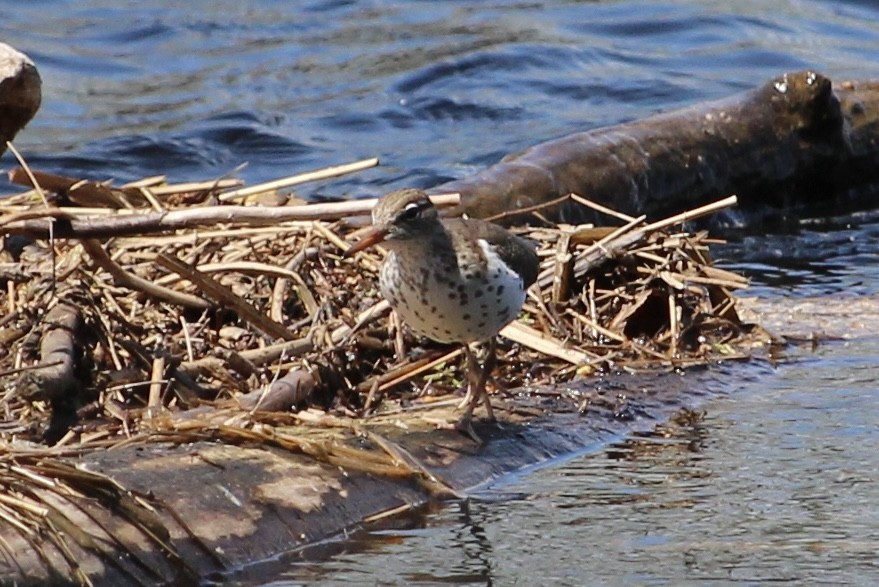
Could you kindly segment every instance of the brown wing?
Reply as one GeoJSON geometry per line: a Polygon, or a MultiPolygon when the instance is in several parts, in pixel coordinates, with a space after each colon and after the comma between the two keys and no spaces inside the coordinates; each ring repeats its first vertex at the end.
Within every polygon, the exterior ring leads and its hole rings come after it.
{"type": "Polygon", "coordinates": [[[508,266],[521,275],[526,289],[532,285],[536,280],[539,268],[539,259],[536,253],[536,245],[530,240],[513,234],[497,224],[477,219],[463,219],[457,218],[444,220],[447,225],[455,224],[461,226],[464,233],[475,239],[482,239],[494,246],[499,256],[508,266]]]}

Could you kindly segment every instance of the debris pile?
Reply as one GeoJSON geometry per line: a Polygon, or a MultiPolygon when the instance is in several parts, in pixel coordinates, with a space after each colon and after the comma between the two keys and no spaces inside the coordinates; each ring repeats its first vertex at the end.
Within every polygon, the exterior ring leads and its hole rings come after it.
{"type": "MultiPolygon", "coordinates": [[[[116,442],[137,434],[145,420],[153,430],[160,412],[174,421],[221,408],[238,408],[254,413],[314,409],[348,417],[362,417],[456,392],[463,385],[461,349],[414,338],[391,312],[376,288],[381,251],[364,252],[349,260],[342,255],[367,221],[371,201],[290,205],[276,190],[299,182],[303,175],[245,189],[235,180],[169,185],[159,176],[119,187],[22,170],[12,171],[12,181],[40,187],[3,199],[0,232],[4,237],[0,265],[2,319],[0,369],[5,392],[2,437],[57,445],[116,442]],[[225,203],[247,198],[246,204],[225,203]]],[[[680,229],[684,222],[734,203],[734,198],[652,224],[605,209],[613,227],[545,226],[519,230],[539,244],[542,271],[519,319],[502,331],[497,384],[517,392],[617,369],[677,368],[746,356],[758,333],[739,319],[731,292],[748,284],[744,278],[711,265],[708,234],[680,229]]],[[[305,180],[332,176],[373,164],[374,160],[305,174],[305,180]]],[[[455,202],[451,196],[437,200],[441,205],[455,202]]],[[[574,195],[583,205],[598,206],[574,195]]]]}

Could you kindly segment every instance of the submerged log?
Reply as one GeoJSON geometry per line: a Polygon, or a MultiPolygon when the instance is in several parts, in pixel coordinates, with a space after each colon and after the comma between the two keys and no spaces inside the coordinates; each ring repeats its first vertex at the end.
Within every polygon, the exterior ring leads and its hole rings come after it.
{"type": "MultiPolygon", "coordinates": [[[[545,397],[517,407],[511,401],[501,413],[502,427],[477,422],[478,433],[488,442],[481,446],[453,430],[436,430],[431,419],[448,417],[450,407],[387,417],[354,429],[337,428],[333,445],[345,447],[353,457],[348,466],[253,442],[216,442],[193,427],[195,441],[182,443],[169,435],[169,442],[141,444],[90,453],[80,457],[42,458],[59,478],[57,495],[47,495],[55,520],[66,519],[78,526],[76,534],[67,538],[68,560],[52,549],[38,550],[21,534],[4,528],[7,558],[0,558],[0,583],[24,586],[60,583],[70,561],[76,561],[77,582],[98,585],[195,585],[208,576],[222,583],[222,573],[327,539],[372,521],[391,522],[391,517],[420,507],[442,497],[464,492],[498,477],[629,433],[649,431],[684,407],[696,405],[697,389],[723,393],[724,387],[715,383],[716,372],[683,376],[672,374],[644,379],[615,378],[580,386],[576,402],[560,400],[557,392],[547,389],[545,397]],[[389,454],[402,466],[382,466],[389,454]],[[402,417],[406,419],[406,431],[393,422],[402,417]],[[550,417],[534,416],[545,411],[557,412],[550,417]]],[[[286,430],[280,426],[271,434],[281,436],[286,430]]],[[[0,482],[7,483],[4,470],[0,466],[0,482]]]]}
{"type": "MultiPolygon", "coordinates": [[[[618,125],[581,132],[545,142],[511,155],[476,175],[442,184],[431,191],[461,192],[462,202],[448,213],[486,217],[545,203],[572,192],[628,215],[646,214],[650,218],[695,206],[724,195],[736,194],[749,222],[786,214],[806,206],[828,204],[840,191],[877,181],[879,172],[879,82],[845,83],[834,90],[830,79],[818,73],[807,71],[782,75],[753,90],[722,99],[618,125]]],[[[600,213],[568,200],[546,215],[569,222],[597,221],[600,213]]]]}

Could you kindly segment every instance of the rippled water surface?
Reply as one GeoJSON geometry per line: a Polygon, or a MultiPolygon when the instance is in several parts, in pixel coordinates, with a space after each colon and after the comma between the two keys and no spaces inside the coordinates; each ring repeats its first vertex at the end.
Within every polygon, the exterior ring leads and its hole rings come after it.
{"type": "Polygon", "coordinates": [[[41,68],[45,86],[44,110],[17,142],[32,162],[55,170],[131,179],[166,172],[179,179],[203,179],[249,163],[240,174],[249,181],[269,179],[317,166],[379,155],[386,167],[323,191],[332,197],[382,191],[388,185],[431,184],[470,173],[513,150],[566,133],[627,120],[753,87],[784,71],[814,68],[837,80],[871,76],[879,59],[878,13],[869,3],[798,1],[760,2],[601,2],[303,1],[299,2],[220,0],[198,3],[155,0],[133,3],[98,0],[3,0],[0,38],[29,53],[41,68]]]}
{"type": "MultiPolygon", "coordinates": [[[[381,168],[302,190],[310,197],[361,197],[405,185],[428,186],[471,173],[522,147],[567,133],[630,120],[753,87],[784,71],[813,68],[836,80],[878,77],[879,11],[874,2],[797,0],[721,2],[697,1],[313,1],[112,2],[104,0],[0,0],[0,39],[30,54],[45,80],[42,112],[15,141],[33,168],[119,182],[161,173],[176,181],[211,178],[235,172],[250,183],[366,157],[381,157],[381,168]]],[[[367,533],[333,548],[335,555],[292,556],[277,573],[277,584],[637,585],[877,584],[877,477],[876,340],[829,347],[707,403],[704,420],[674,429],[667,439],[620,445],[497,486],[466,507],[457,503],[414,522],[412,529],[367,533]]],[[[839,218],[821,219],[794,233],[740,237],[716,252],[721,262],[750,274],[761,296],[877,294],[879,255],[876,209],[839,218]]],[[[240,578],[250,584],[276,580],[265,576],[240,578]]]]}

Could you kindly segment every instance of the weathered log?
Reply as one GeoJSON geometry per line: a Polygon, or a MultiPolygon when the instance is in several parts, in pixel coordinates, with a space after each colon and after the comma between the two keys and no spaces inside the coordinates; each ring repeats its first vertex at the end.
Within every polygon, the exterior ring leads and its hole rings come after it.
{"type": "MultiPolygon", "coordinates": [[[[737,194],[750,219],[789,212],[798,206],[825,202],[837,191],[879,179],[879,107],[876,83],[843,84],[834,92],[829,78],[809,71],[782,75],[758,88],[719,101],[709,102],[623,124],[577,133],[543,143],[512,155],[476,175],[440,185],[430,191],[459,192],[463,201],[447,213],[485,217],[546,202],[572,192],[629,215],[646,214],[649,218],[692,207],[729,194],[737,194]]],[[[569,200],[547,215],[571,222],[597,221],[601,214],[569,200]]]]}
{"type": "Polygon", "coordinates": [[[16,394],[29,401],[56,399],[77,394],[80,384],[75,375],[76,357],[76,334],[82,321],[80,310],[76,305],[60,301],[46,314],[40,346],[41,363],[23,374],[19,379],[16,386],[16,394]]]}
{"type": "MultiPolygon", "coordinates": [[[[121,543],[106,542],[116,565],[74,543],[69,546],[81,571],[96,585],[130,584],[133,573],[146,585],[168,584],[182,572],[201,577],[273,557],[280,553],[332,537],[367,519],[382,519],[384,513],[410,511],[437,498],[404,467],[377,474],[254,443],[238,446],[204,440],[185,444],[153,443],[96,451],[81,457],[60,460],[109,477],[121,486],[153,502],[161,526],[153,531],[170,537],[165,553],[132,525],[130,518],[91,502],[74,502],[95,518],[85,517],[68,504],[53,502],[80,524],[80,532],[97,537],[115,536],[121,543]],[[149,574],[138,568],[137,563],[149,566],[149,574]]],[[[368,465],[388,456],[380,445],[388,444],[454,491],[464,491],[499,476],[630,432],[649,430],[688,403],[691,389],[705,389],[713,374],[667,375],[651,382],[606,381],[597,389],[584,387],[582,398],[590,403],[587,415],[573,410],[544,419],[529,415],[542,412],[537,404],[519,414],[502,412],[503,427],[477,423],[479,434],[489,442],[478,448],[470,438],[451,430],[436,430],[430,419],[450,417],[453,407],[436,407],[423,414],[408,414],[405,430],[395,424],[400,415],[361,423],[362,434],[346,428],[336,428],[337,445],[368,465]]],[[[0,582],[42,586],[50,579],[38,554],[20,535],[5,529],[2,535],[20,568],[0,562],[0,582]]],[[[58,569],[65,568],[54,549],[45,549],[58,569]]]]}

